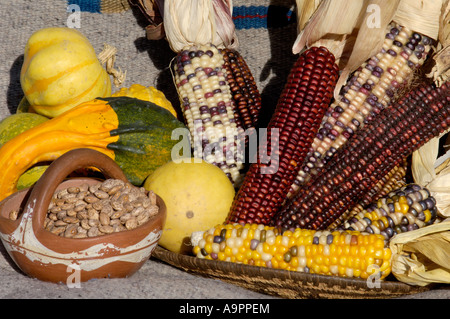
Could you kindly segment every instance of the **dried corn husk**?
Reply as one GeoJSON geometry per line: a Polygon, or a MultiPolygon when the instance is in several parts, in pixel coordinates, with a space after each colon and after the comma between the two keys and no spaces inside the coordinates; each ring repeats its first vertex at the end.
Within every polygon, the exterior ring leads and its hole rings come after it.
{"type": "Polygon", "coordinates": [[[443,47],[447,47],[450,43],[450,0],[445,0],[443,4],[442,9],[441,16],[439,22],[439,33],[438,37],[439,41],[443,46],[443,47]]]}
{"type": "Polygon", "coordinates": [[[102,51],[98,54],[98,58],[101,64],[105,64],[105,68],[107,73],[113,77],[113,82],[116,87],[118,87],[125,81],[126,77],[126,70],[124,73],[119,66],[116,70],[114,66],[117,52],[117,50],[115,47],[108,44],[104,42],[104,47],[102,51]]]}
{"type": "Polygon", "coordinates": [[[382,0],[364,0],[360,1],[348,0],[322,0],[317,9],[303,28],[301,28],[292,49],[293,53],[296,54],[309,47],[322,45],[327,47],[335,56],[342,71],[335,90],[335,97],[339,93],[342,86],[346,83],[348,76],[358,68],[361,64],[380,50],[384,38],[387,25],[393,21],[434,39],[438,38],[439,29],[443,5],[447,0],[392,0],[388,1],[382,0]]]}
{"type": "Polygon", "coordinates": [[[398,280],[412,285],[423,286],[433,283],[450,283],[450,219],[440,223],[427,226],[423,228],[408,232],[395,235],[390,242],[390,248],[392,252],[392,273],[398,280]]]}
{"type": "Polygon", "coordinates": [[[434,57],[435,64],[431,71],[427,76],[433,79],[435,83],[440,86],[444,82],[448,80],[450,76],[450,0],[446,0],[442,8],[442,11],[439,23],[439,32],[438,36],[439,42],[437,48],[437,52],[434,57]]]}
{"type": "Polygon", "coordinates": [[[436,40],[438,39],[440,24],[440,18],[442,14],[442,8],[447,0],[401,0],[394,16],[393,20],[399,24],[410,29],[428,36],[436,40]]]}
{"type": "Polygon", "coordinates": [[[179,53],[183,48],[196,44],[205,45],[211,43],[220,48],[234,48],[238,45],[235,33],[235,27],[232,18],[232,0],[199,0],[195,1],[187,0],[164,0],[163,7],[163,20],[166,37],[172,50],[179,53]]]}
{"type": "Polygon", "coordinates": [[[444,132],[441,136],[434,138],[424,145],[418,150],[413,153],[411,165],[412,175],[415,182],[420,185],[427,188],[435,199],[438,210],[438,215],[442,217],[450,217],[450,151],[445,155],[438,158],[439,143],[440,139],[446,134],[444,132]]]}
{"type": "Polygon", "coordinates": [[[297,24],[297,29],[299,34],[303,29],[308,21],[309,21],[311,17],[315,12],[320,4],[322,0],[296,0],[296,4],[297,24]]]}
{"type": "Polygon", "coordinates": [[[435,64],[429,74],[426,75],[433,80],[438,86],[441,86],[445,82],[449,80],[450,76],[450,45],[446,46],[448,47],[443,48],[436,53],[433,58],[435,62],[435,64]]]}
{"type": "Polygon", "coordinates": [[[142,13],[149,23],[149,25],[145,27],[147,39],[152,40],[159,40],[164,38],[165,34],[162,19],[162,9],[158,6],[163,5],[163,0],[129,0],[130,4],[138,8],[142,13]]]}

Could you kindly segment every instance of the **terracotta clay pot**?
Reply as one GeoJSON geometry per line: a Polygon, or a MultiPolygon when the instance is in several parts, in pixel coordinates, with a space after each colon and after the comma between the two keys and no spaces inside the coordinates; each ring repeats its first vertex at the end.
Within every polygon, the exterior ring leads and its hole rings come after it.
{"type": "Polygon", "coordinates": [[[105,178],[113,178],[127,181],[125,175],[115,162],[107,156],[97,151],[89,149],[77,149],[66,153],[53,162],[33,187],[16,192],[0,202],[0,237],[6,249],[13,260],[22,271],[31,277],[46,281],[72,284],[89,280],[95,278],[116,278],[129,276],[136,272],[148,259],[156,247],[162,232],[166,217],[166,207],[161,198],[157,195],[158,214],[142,225],[132,230],[128,230],[100,236],[87,238],[66,238],[58,236],[44,229],[44,222],[51,199],[56,190],[87,183],[91,185],[100,182],[97,178],[77,178],[65,180],[68,175],[76,170],[89,167],[94,167],[100,170],[105,178]],[[10,212],[22,208],[22,212],[16,220],[11,220],[9,216],[10,212]]]}

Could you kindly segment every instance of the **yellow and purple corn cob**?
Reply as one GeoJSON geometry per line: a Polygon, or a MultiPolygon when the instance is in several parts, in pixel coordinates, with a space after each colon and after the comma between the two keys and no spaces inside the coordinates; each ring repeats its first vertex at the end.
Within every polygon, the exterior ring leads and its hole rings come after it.
{"type": "Polygon", "coordinates": [[[288,229],[299,228],[325,229],[341,216],[346,211],[357,204],[386,174],[401,163],[412,153],[432,138],[445,131],[450,126],[450,87],[448,81],[438,88],[431,84],[421,84],[409,92],[401,99],[383,110],[371,121],[355,133],[318,174],[313,178],[293,196],[289,200],[272,220],[272,225],[288,229]]]}
{"type": "Polygon", "coordinates": [[[203,159],[207,162],[215,165],[222,169],[235,186],[241,182],[243,165],[242,160],[239,155],[240,147],[239,129],[236,124],[233,98],[230,91],[230,87],[227,82],[227,72],[224,66],[225,61],[221,52],[213,45],[195,45],[186,48],[177,55],[174,70],[175,85],[180,99],[180,104],[186,124],[190,132],[191,144],[194,153],[194,157],[203,159]]]}
{"type": "Polygon", "coordinates": [[[268,224],[283,202],[291,184],[297,175],[299,167],[303,161],[323,118],[325,112],[331,102],[333,92],[338,76],[339,71],[332,53],[323,47],[312,47],[299,56],[290,73],[286,84],[267,129],[267,144],[260,146],[259,155],[256,163],[252,163],[236,196],[226,221],[230,223],[257,223],[268,224]],[[262,159],[265,154],[272,159],[267,163],[262,159]],[[273,151],[278,156],[272,156],[273,151]]]}
{"type": "Polygon", "coordinates": [[[396,234],[414,230],[431,224],[436,220],[437,212],[436,201],[427,189],[415,184],[409,184],[392,192],[387,196],[380,199],[370,205],[365,209],[340,225],[337,229],[346,230],[354,230],[383,235],[387,241],[396,234]]]}
{"type": "Polygon", "coordinates": [[[391,250],[385,245],[384,236],[377,234],[371,234],[354,231],[319,231],[300,229],[280,231],[276,228],[259,224],[228,224],[226,225],[219,225],[192,237],[197,238],[193,245],[193,253],[199,258],[239,263],[263,267],[316,274],[358,278],[365,279],[376,272],[380,279],[384,279],[391,271],[391,250]]]}
{"type": "Polygon", "coordinates": [[[332,104],[325,115],[320,129],[314,140],[312,147],[308,155],[288,193],[288,198],[297,192],[300,186],[307,181],[321,169],[347,140],[383,109],[396,99],[400,90],[406,86],[426,59],[431,48],[432,39],[414,32],[405,27],[394,24],[389,26],[381,51],[363,64],[353,75],[342,89],[338,97],[332,104]]]}

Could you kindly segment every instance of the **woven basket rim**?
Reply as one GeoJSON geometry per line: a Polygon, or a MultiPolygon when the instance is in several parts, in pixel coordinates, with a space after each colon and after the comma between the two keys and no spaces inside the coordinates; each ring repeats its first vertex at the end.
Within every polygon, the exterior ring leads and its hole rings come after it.
{"type": "Polygon", "coordinates": [[[391,298],[430,290],[429,286],[425,287],[413,286],[397,281],[380,281],[378,286],[370,288],[366,280],[357,278],[347,278],[282,270],[221,261],[203,259],[188,255],[178,254],[157,245],[152,257],[195,275],[218,279],[261,293],[290,299],[307,298],[333,298],[340,299],[391,298]]]}

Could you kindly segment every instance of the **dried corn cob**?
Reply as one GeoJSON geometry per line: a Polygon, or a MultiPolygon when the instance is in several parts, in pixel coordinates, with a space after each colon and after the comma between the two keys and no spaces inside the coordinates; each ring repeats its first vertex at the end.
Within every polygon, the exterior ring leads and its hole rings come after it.
{"type": "Polygon", "coordinates": [[[378,113],[393,101],[401,88],[410,80],[424,62],[430,50],[432,39],[395,24],[390,26],[381,51],[361,66],[343,88],[337,100],[333,102],[326,114],[323,122],[305,162],[301,169],[288,194],[288,198],[297,192],[300,186],[305,182],[330,160],[333,155],[354,133],[366,124],[374,115],[378,113]]]}
{"type": "Polygon", "coordinates": [[[226,48],[221,51],[224,57],[224,67],[227,71],[227,81],[230,86],[231,93],[235,104],[235,117],[237,126],[245,130],[252,128],[256,128],[258,124],[259,115],[261,108],[261,96],[257,87],[253,76],[247,64],[239,52],[233,49],[226,48]]]}
{"type": "Polygon", "coordinates": [[[407,163],[406,162],[395,167],[374,186],[369,192],[365,194],[363,199],[358,203],[336,219],[329,227],[329,229],[333,229],[338,227],[341,223],[352,218],[362,211],[369,205],[373,202],[381,198],[390,195],[388,194],[397,189],[406,185],[406,167],[407,163]]]}
{"type": "Polygon", "coordinates": [[[323,116],[331,101],[334,87],[338,77],[338,69],[333,55],[324,47],[313,47],[304,52],[298,59],[292,69],[278,103],[267,129],[267,145],[261,145],[258,158],[256,163],[252,163],[236,196],[226,222],[233,223],[257,223],[268,224],[285,199],[289,187],[295,178],[300,165],[303,161],[322,120],[323,116]],[[267,154],[271,159],[269,164],[261,156],[267,154]],[[275,152],[272,148],[276,148],[275,152]]]}
{"type": "Polygon", "coordinates": [[[415,184],[409,184],[392,192],[387,196],[380,199],[358,214],[349,220],[343,223],[338,229],[364,231],[364,232],[380,234],[384,236],[387,241],[396,234],[413,230],[432,224],[435,220],[437,215],[436,201],[427,189],[415,184]]]}
{"type": "Polygon", "coordinates": [[[391,250],[385,246],[384,237],[378,234],[370,234],[353,231],[318,231],[299,229],[291,231],[281,231],[276,228],[259,224],[227,224],[214,227],[200,234],[194,234],[192,238],[198,237],[196,241],[193,240],[193,253],[199,258],[232,262],[264,267],[318,274],[360,278],[367,278],[377,270],[381,280],[391,272],[391,250]]]}
{"type": "Polygon", "coordinates": [[[184,117],[191,135],[191,142],[194,152],[194,157],[200,158],[221,168],[236,186],[241,182],[241,171],[243,164],[239,156],[240,146],[239,133],[235,121],[234,108],[229,86],[226,79],[226,71],[223,66],[224,62],[223,56],[214,45],[196,45],[186,48],[177,55],[174,67],[174,77],[184,117]]]}
{"type": "Polygon", "coordinates": [[[331,159],[323,170],[293,197],[288,202],[272,221],[273,225],[285,228],[304,228],[323,229],[327,227],[346,211],[360,201],[380,179],[401,162],[410,154],[429,140],[447,129],[450,124],[449,91],[449,82],[436,89],[433,85],[422,85],[411,91],[398,102],[381,111],[379,115],[357,132],[335,156],[331,159]]]}

